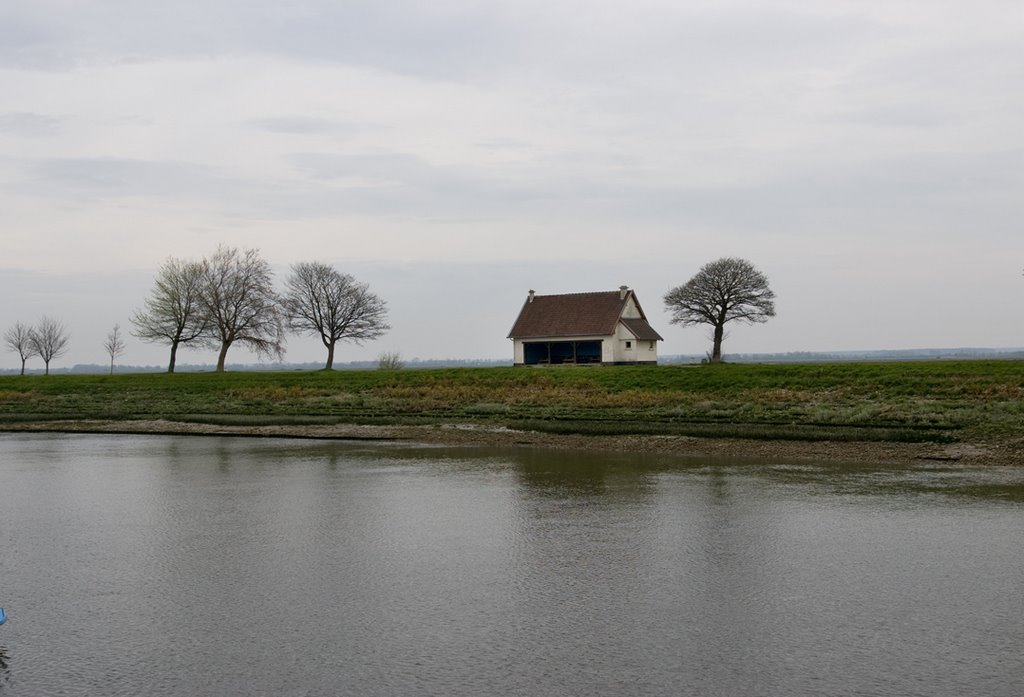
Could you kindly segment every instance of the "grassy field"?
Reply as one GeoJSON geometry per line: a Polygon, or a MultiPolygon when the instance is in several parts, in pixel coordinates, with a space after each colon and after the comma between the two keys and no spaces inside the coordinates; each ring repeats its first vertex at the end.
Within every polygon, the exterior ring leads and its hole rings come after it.
{"type": "Polygon", "coordinates": [[[209,373],[0,377],[0,428],[13,422],[77,419],[159,419],[239,425],[356,423],[372,424],[477,423],[558,433],[609,434],[660,434],[767,439],[854,441],[939,442],[986,438],[1007,439],[1024,435],[1024,361],[937,361],[896,363],[555,368],[544,369],[474,368],[439,370],[209,373]]]}

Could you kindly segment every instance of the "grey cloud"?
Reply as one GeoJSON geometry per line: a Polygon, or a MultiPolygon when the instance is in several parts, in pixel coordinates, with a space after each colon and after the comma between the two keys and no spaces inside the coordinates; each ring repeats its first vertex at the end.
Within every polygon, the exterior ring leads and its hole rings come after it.
{"type": "Polygon", "coordinates": [[[28,8],[8,5],[0,8],[0,65],[21,68],[65,68],[71,65],[67,52],[69,43],[72,39],[69,32],[65,32],[59,22],[54,22],[28,8]]]}
{"type": "Polygon", "coordinates": [[[849,50],[864,42],[884,40],[890,31],[884,25],[859,17],[827,17],[812,13],[801,14],[761,9],[745,8],[739,11],[676,12],[650,15],[631,32],[628,22],[620,29],[614,26],[607,28],[615,41],[609,50],[590,41],[581,42],[583,49],[592,52],[593,59],[600,60],[610,57],[617,62],[625,59],[627,65],[636,63],[661,64],[664,71],[685,74],[703,71],[715,73],[747,70],[753,67],[760,71],[782,67],[819,67],[844,59],[849,50]]]}
{"type": "Polygon", "coordinates": [[[54,158],[19,162],[21,167],[27,174],[19,186],[19,194],[44,196],[48,199],[85,203],[134,199],[143,199],[171,207],[200,208],[226,217],[253,218],[303,217],[323,210],[323,204],[318,202],[312,192],[296,190],[289,182],[240,177],[216,168],[192,163],[106,158],[54,158]]]}
{"type": "Polygon", "coordinates": [[[975,225],[981,222],[1001,230],[1020,217],[1018,193],[1024,186],[1024,152],[1009,151],[974,154],[935,153],[894,157],[864,165],[819,165],[812,171],[782,172],[758,185],[671,186],[652,178],[637,179],[629,165],[596,172],[587,167],[549,168],[545,162],[503,168],[438,166],[402,153],[351,155],[303,154],[289,159],[310,181],[276,188],[263,204],[301,217],[315,211],[372,213],[387,216],[443,217],[447,219],[503,219],[542,218],[572,222],[620,220],[624,226],[646,221],[684,226],[699,221],[712,225],[770,231],[803,230],[821,220],[844,226],[855,214],[882,231],[897,225],[931,223],[944,230],[954,221],[975,225]]]}
{"type": "Polygon", "coordinates": [[[446,79],[457,79],[500,64],[520,54],[526,27],[504,22],[497,12],[481,8],[462,8],[457,12],[443,10],[434,5],[415,2],[321,3],[305,16],[265,16],[254,20],[247,37],[257,39],[261,51],[327,61],[375,67],[393,72],[446,79]]]}
{"type": "Polygon", "coordinates": [[[465,172],[433,167],[414,157],[395,154],[376,156],[296,156],[293,160],[305,179],[264,179],[240,176],[215,168],[188,163],[106,158],[56,158],[17,162],[28,175],[18,187],[20,193],[56,199],[88,201],[140,198],[157,200],[169,206],[201,207],[224,216],[248,219],[305,219],[329,215],[360,213],[394,217],[477,217],[508,208],[506,201],[525,194],[493,184],[484,184],[465,172]],[[359,177],[360,182],[348,184],[341,180],[347,177],[359,177]]]}
{"type": "Polygon", "coordinates": [[[525,150],[530,148],[530,144],[527,140],[515,138],[509,138],[492,138],[480,141],[474,144],[478,147],[490,150],[525,150]]]}
{"type": "Polygon", "coordinates": [[[699,72],[717,74],[763,66],[822,64],[861,41],[884,39],[886,29],[876,23],[853,16],[839,18],[741,8],[733,12],[624,6],[585,14],[566,8],[524,5],[513,10],[501,4],[442,5],[409,0],[335,2],[331,0],[310,0],[298,6],[265,0],[183,0],[173,3],[116,2],[53,7],[44,0],[2,13],[8,27],[0,30],[0,63],[69,67],[81,63],[257,53],[356,65],[436,79],[460,80],[526,70],[535,74],[599,82],[652,72],[668,75],[699,72]]]}
{"type": "Polygon", "coordinates": [[[935,103],[902,101],[897,103],[892,103],[848,110],[824,119],[825,121],[835,123],[850,123],[881,127],[914,129],[939,127],[954,122],[957,117],[947,108],[939,108],[935,103]]]}
{"type": "Polygon", "coordinates": [[[944,95],[952,99],[962,98],[978,88],[987,87],[991,81],[1001,84],[1024,79],[1024,45],[1018,40],[1009,41],[984,37],[972,40],[966,38],[954,45],[925,45],[913,48],[869,62],[849,79],[852,88],[868,88],[874,85],[885,85],[891,88],[898,87],[910,93],[916,93],[923,90],[944,95]]]}
{"type": "Polygon", "coordinates": [[[885,39],[887,28],[858,17],[829,18],[808,14],[750,11],[708,13],[679,9],[621,8],[621,22],[607,12],[589,17],[574,13],[559,15],[547,8],[508,14],[496,6],[463,7],[447,11],[417,2],[321,5],[312,13],[299,17],[270,17],[250,14],[246,41],[260,51],[368,66],[401,73],[458,81],[525,71],[544,78],[558,77],[605,85],[633,78],[644,80],[651,73],[677,77],[690,73],[731,73],[755,67],[802,66],[835,60],[861,41],[885,39]]]}
{"type": "Polygon", "coordinates": [[[126,199],[149,199],[171,207],[202,208],[226,217],[261,218],[305,217],[320,214],[327,208],[334,210],[329,199],[309,187],[297,188],[290,182],[241,177],[216,168],[192,163],[106,158],[54,158],[26,161],[21,165],[30,174],[21,186],[21,193],[80,202],[108,201],[126,199]]]}
{"type": "Polygon", "coordinates": [[[381,182],[408,181],[428,179],[439,173],[438,168],[432,167],[422,159],[409,155],[397,153],[368,154],[354,155],[308,153],[298,153],[289,157],[288,161],[300,172],[310,178],[324,180],[335,180],[356,177],[371,178],[381,182]]]}
{"type": "MultiPolygon", "coordinates": [[[[1024,186],[1024,150],[975,153],[927,153],[888,156],[865,163],[852,164],[822,160],[806,168],[780,167],[776,174],[754,183],[739,182],[705,185],[671,182],[671,171],[660,177],[625,164],[617,169],[605,168],[598,173],[579,167],[557,173],[542,169],[518,173],[517,179],[529,180],[533,197],[521,196],[515,209],[508,206],[506,197],[488,197],[486,187],[477,191],[478,202],[486,210],[563,222],[577,227],[592,222],[620,224],[625,228],[676,227],[682,235],[689,229],[732,231],[766,235],[779,234],[807,237],[849,232],[855,225],[857,234],[880,242],[895,233],[937,237],[962,235],[967,230],[980,237],[1014,235],[1022,212],[1018,193],[1024,186]]],[[[741,168],[745,158],[755,163],[764,157],[756,151],[739,157],[732,151],[729,158],[741,168]]]]}
{"type": "Polygon", "coordinates": [[[57,188],[69,194],[125,196],[175,195],[194,190],[198,181],[207,181],[214,177],[209,169],[195,164],[110,158],[54,158],[29,161],[26,166],[38,185],[57,188]]]}
{"type": "Polygon", "coordinates": [[[239,176],[214,168],[192,164],[105,159],[62,159],[35,161],[27,165],[34,176],[32,191],[38,195],[86,200],[146,197],[181,206],[201,206],[226,217],[270,219],[305,219],[335,215],[359,214],[427,220],[540,220],[585,225],[590,221],[619,222],[625,227],[656,223],[685,228],[695,226],[769,233],[818,234],[859,225],[865,237],[884,236],[896,229],[917,230],[932,228],[937,236],[984,228],[979,234],[1006,234],[1014,229],[1021,214],[1018,192],[1024,187],[1024,151],[1012,150],[974,154],[932,153],[897,156],[858,165],[822,162],[804,171],[786,170],[760,183],[712,186],[672,185],[670,178],[639,177],[629,164],[594,171],[583,166],[550,167],[548,163],[469,167],[438,166],[403,153],[339,154],[301,153],[287,158],[295,176],[266,180],[239,176]]]}
{"type": "MultiPolygon", "coordinates": [[[[211,3],[204,8],[200,3],[187,1],[166,4],[117,1],[104,3],[59,3],[52,0],[38,0],[31,3],[19,3],[0,11],[0,64],[47,70],[68,70],[80,65],[94,63],[128,62],[154,58],[223,55],[228,45],[218,44],[218,36],[232,28],[231,5],[211,3]]],[[[244,7],[236,7],[241,16],[244,7]]]]}
{"type": "Polygon", "coordinates": [[[355,184],[347,195],[360,201],[358,205],[368,206],[384,214],[396,211],[426,215],[465,216],[473,217],[514,214],[516,209],[533,201],[550,198],[553,194],[540,182],[525,184],[489,167],[467,168],[436,166],[414,156],[398,153],[361,154],[353,155],[306,153],[292,155],[289,160],[298,171],[311,180],[332,183],[350,180],[355,184]]]}
{"type": "Polygon", "coordinates": [[[55,135],[60,131],[63,119],[47,115],[28,112],[9,112],[0,114],[0,133],[6,133],[21,137],[37,138],[55,135]]]}
{"type": "Polygon", "coordinates": [[[249,123],[259,129],[275,133],[300,135],[309,134],[319,134],[335,132],[343,129],[347,125],[327,119],[307,117],[279,117],[254,120],[249,123]]]}
{"type": "Polygon", "coordinates": [[[54,7],[44,1],[0,12],[0,47],[0,64],[42,68],[71,67],[79,63],[259,53],[380,67],[395,72],[436,76],[466,74],[505,55],[519,43],[497,13],[476,7],[447,12],[419,2],[348,2],[312,1],[296,6],[261,0],[182,1],[173,3],[118,2],[54,7]]]}
{"type": "Polygon", "coordinates": [[[932,153],[880,159],[869,164],[820,166],[811,171],[785,173],[755,185],[708,187],[625,187],[602,202],[609,210],[608,215],[641,223],[648,221],[709,225],[719,229],[737,229],[770,234],[828,235],[857,226],[858,233],[866,239],[883,240],[894,232],[903,234],[962,235],[968,231],[979,237],[1015,234],[1022,211],[1018,193],[1024,186],[1024,150],[972,154],[932,153]]]}

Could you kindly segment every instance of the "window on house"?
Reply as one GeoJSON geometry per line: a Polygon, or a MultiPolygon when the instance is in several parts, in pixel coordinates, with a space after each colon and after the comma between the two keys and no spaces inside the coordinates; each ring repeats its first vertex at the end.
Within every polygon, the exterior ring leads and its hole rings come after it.
{"type": "Polygon", "coordinates": [[[627,341],[626,340],[625,345],[626,350],[631,350],[632,346],[632,342],[631,341],[627,341]]]}

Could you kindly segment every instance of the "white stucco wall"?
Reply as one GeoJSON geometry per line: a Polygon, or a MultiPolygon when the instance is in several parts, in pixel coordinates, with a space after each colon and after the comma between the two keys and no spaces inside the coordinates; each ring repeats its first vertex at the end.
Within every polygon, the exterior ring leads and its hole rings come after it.
{"type": "Polygon", "coordinates": [[[634,296],[631,294],[621,315],[621,317],[629,319],[640,319],[642,316],[637,306],[634,296]]]}
{"type": "Polygon", "coordinates": [[[619,322],[614,338],[607,343],[614,345],[612,362],[623,363],[652,362],[657,360],[657,341],[638,340],[627,327],[619,322]]]}

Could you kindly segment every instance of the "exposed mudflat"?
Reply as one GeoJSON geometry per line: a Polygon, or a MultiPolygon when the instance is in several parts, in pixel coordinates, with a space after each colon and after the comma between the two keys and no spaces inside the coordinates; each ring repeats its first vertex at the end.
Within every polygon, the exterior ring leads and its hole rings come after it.
{"type": "Polygon", "coordinates": [[[427,443],[459,445],[538,447],[559,449],[662,453],[684,456],[731,457],[826,463],[859,462],[896,465],[931,461],[983,466],[1024,464],[1024,436],[1011,440],[945,444],[911,443],[718,439],[675,436],[626,435],[610,436],[561,435],[459,424],[418,426],[334,425],[298,425],[230,426],[157,420],[123,421],[72,420],[6,424],[1,429],[10,432],[139,433],[189,435],[221,435],[422,442],[427,443]]]}

